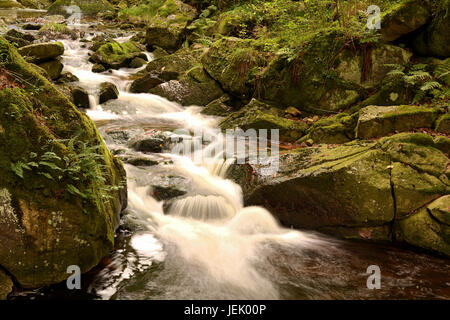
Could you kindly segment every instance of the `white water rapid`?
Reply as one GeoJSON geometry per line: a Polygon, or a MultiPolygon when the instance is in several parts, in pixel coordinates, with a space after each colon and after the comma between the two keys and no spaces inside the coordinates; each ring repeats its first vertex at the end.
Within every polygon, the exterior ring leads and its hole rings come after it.
{"type": "MultiPolygon", "coordinates": [[[[166,292],[157,298],[193,298],[197,296],[207,298],[276,299],[280,297],[277,288],[268,276],[263,276],[257,267],[265,263],[264,247],[271,243],[289,247],[325,249],[328,242],[312,235],[282,228],[268,211],[260,207],[243,207],[242,189],[236,184],[224,177],[230,162],[204,155],[204,162],[200,165],[194,163],[191,158],[166,153],[160,155],[171,161],[161,166],[165,172],[186,177],[192,190],[187,196],[173,202],[168,213],[163,211],[163,204],[150,196],[149,187],[143,180],[152,178],[153,170],[126,165],[129,197],[128,214],[142,231],[132,237],[131,244],[139,255],[165,262],[166,292]]],[[[131,82],[128,78],[140,69],[122,69],[100,74],[91,72],[92,64],[88,62],[88,49],[81,48],[79,41],[64,41],[65,51],[63,58],[65,69],[80,78],[79,84],[89,92],[91,99],[91,108],[87,113],[98,125],[103,135],[106,129],[119,128],[123,130],[148,127],[170,129],[184,128],[190,130],[201,127],[206,131],[216,128],[217,119],[201,115],[198,107],[185,108],[152,94],[133,94],[126,91],[131,82]],[[98,106],[97,92],[100,83],[105,81],[114,83],[120,91],[119,99],[98,106]]],[[[109,298],[116,291],[110,288],[103,292],[105,298],[109,298]]],[[[123,42],[129,38],[119,38],[123,42]]],[[[116,147],[107,141],[111,148],[116,147]]]]}

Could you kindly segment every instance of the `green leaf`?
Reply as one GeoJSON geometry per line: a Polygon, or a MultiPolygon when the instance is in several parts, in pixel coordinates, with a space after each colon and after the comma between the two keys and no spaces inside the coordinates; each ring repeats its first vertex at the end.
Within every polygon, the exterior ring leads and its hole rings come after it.
{"type": "Polygon", "coordinates": [[[11,168],[14,173],[18,176],[23,179],[24,178],[23,175],[23,171],[22,167],[21,162],[19,162],[15,164],[11,163],[11,168]]]}
{"type": "Polygon", "coordinates": [[[53,163],[45,161],[41,161],[40,160],[39,165],[50,167],[48,168],[59,171],[63,171],[63,169],[62,169],[53,163]]]}
{"type": "Polygon", "coordinates": [[[45,177],[50,180],[54,180],[54,179],[49,173],[45,172],[39,172],[39,174],[44,176],[45,177]]]}
{"type": "Polygon", "coordinates": [[[71,184],[70,183],[67,187],[68,192],[75,195],[79,195],[84,198],[88,197],[77,188],[71,184]]]}

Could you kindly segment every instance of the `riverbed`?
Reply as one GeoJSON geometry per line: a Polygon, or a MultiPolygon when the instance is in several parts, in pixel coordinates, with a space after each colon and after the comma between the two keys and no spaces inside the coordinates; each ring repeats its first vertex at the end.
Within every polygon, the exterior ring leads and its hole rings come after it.
{"type": "MultiPolygon", "coordinates": [[[[92,65],[88,60],[89,50],[78,40],[63,40],[65,51],[63,58],[64,69],[80,78],[78,84],[90,93],[91,108],[85,112],[96,124],[110,150],[120,157],[149,159],[158,164],[150,166],[124,164],[127,173],[129,202],[116,237],[116,248],[98,267],[84,276],[83,289],[76,292],[66,290],[63,284],[16,294],[13,299],[31,298],[40,299],[65,298],[90,299],[362,299],[450,299],[450,280],[448,276],[448,259],[385,245],[344,241],[313,232],[289,229],[281,226],[267,210],[261,207],[244,207],[242,191],[239,185],[226,178],[226,171],[230,163],[219,158],[203,154],[201,163],[195,162],[193,157],[181,156],[168,151],[152,154],[135,151],[129,144],[134,137],[156,130],[170,137],[175,129],[194,130],[201,127],[206,132],[215,132],[219,118],[201,115],[201,107],[183,107],[158,96],[149,94],[135,94],[128,92],[133,76],[139,69],[121,69],[98,74],[91,72],[92,65]],[[169,209],[151,195],[155,184],[177,184],[185,185],[186,193],[183,198],[174,200],[169,209]],[[98,101],[99,84],[106,81],[114,83],[119,90],[119,98],[100,105],[98,101]],[[374,265],[381,269],[381,289],[369,289],[367,268],[374,265]],[[117,132],[126,138],[116,139],[117,132]]],[[[94,30],[87,24],[70,26],[85,31],[87,41],[103,32],[94,30]]],[[[121,32],[116,41],[128,41],[133,32],[121,32]]],[[[147,52],[148,59],[153,59],[152,53],[147,52]]],[[[14,18],[22,16],[16,11],[14,18]]],[[[217,144],[223,137],[217,137],[217,144]]]]}

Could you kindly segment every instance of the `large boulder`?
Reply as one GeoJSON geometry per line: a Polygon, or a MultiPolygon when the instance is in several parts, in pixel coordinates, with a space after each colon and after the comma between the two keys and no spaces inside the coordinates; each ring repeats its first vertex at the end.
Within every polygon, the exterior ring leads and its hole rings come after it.
{"type": "Polygon", "coordinates": [[[393,41],[418,29],[427,23],[431,16],[431,11],[426,1],[420,0],[407,0],[394,5],[387,11],[383,13],[381,24],[382,24],[381,31],[383,38],[388,41],[393,41]]]}
{"type": "Polygon", "coordinates": [[[434,251],[450,257],[450,195],[446,195],[438,199],[404,219],[399,221],[396,230],[396,237],[400,240],[417,247],[434,251]]]}
{"type": "Polygon", "coordinates": [[[339,77],[344,80],[350,81],[359,85],[369,88],[377,86],[382,83],[386,76],[392,69],[388,65],[406,65],[409,61],[412,55],[412,53],[400,47],[388,44],[382,44],[384,45],[379,45],[369,51],[368,54],[363,52],[356,55],[354,51],[348,50],[344,51],[337,57],[338,65],[335,69],[339,77]]]}
{"type": "Polygon", "coordinates": [[[60,42],[50,42],[48,43],[44,43],[34,44],[26,46],[19,48],[18,52],[27,59],[28,62],[38,63],[50,60],[56,58],[60,56],[64,53],[64,45],[60,42]]]}
{"type": "Polygon", "coordinates": [[[151,20],[146,32],[146,42],[148,46],[153,47],[157,46],[169,51],[175,51],[183,42],[187,25],[196,17],[197,13],[196,9],[178,0],[166,0],[162,6],[158,10],[158,14],[151,20]]]}
{"type": "MultiPolygon", "coordinates": [[[[270,209],[284,225],[300,228],[309,228],[349,238],[380,240],[393,240],[390,226],[397,226],[396,222],[407,218],[413,213],[427,205],[435,199],[450,193],[450,185],[447,174],[448,158],[439,148],[430,135],[404,133],[372,142],[353,141],[339,146],[331,145],[299,149],[280,157],[280,167],[277,173],[272,176],[261,177],[254,187],[246,189],[245,200],[246,205],[262,205],[270,209]]],[[[435,248],[440,252],[448,255],[447,249],[435,248]]],[[[432,228],[426,233],[433,233],[435,229],[431,226],[422,228],[432,228]]],[[[441,234],[441,241],[448,241],[445,237],[441,234]]]]}
{"type": "Polygon", "coordinates": [[[250,205],[262,205],[273,210],[274,214],[286,225],[303,228],[321,228],[333,226],[362,227],[383,225],[394,219],[394,201],[392,197],[389,166],[390,162],[389,156],[375,147],[376,143],[366,143],[352,142],[338,147],[317,147],[300,149],[292,154],[283,156],[280,160],[280,168],[278,176],[270,178],[246,196],[246,203],[250,205]]]}
{"type": "Polygon", "coordinates": [[[279,129],[280,139],[287,141],[293,141],[298,139],[306,132],[307,126],[304,122],[283,118],[280,114],[280,110],[275,109],[264,103],[253,98],[250,103],[237,112],[232,113],[222,120],[219,125],[223,129],[232,129],[239,128],[243,130],[254,129],[279,129]]]}
{"type": "Polygon", "coordinates": [[[114,12],[114,8],[108,1],[104,0],[56,0],[48,9],[48,14],[53,15],[62,15],[69,16],[75,12],[73,6],[77,6],[83,15],[94,16],[101,12],[109,11],[114,12]]]}
{"type": "Polygon", "coordinates": [[[450,0],[441,0],[436,15],[431,22],[412,42],[414,50],[421,55],[445,58],[450,57],[450,36],[448,30],[450,30],[450,0]]]}
{"type": "Polygon", "coordinates": [[[251,72],[265,65],[266,63],[261,54],[257,49],[253,47],[253,41],[229,37],[215,42],[202,57],[201,61],[204,67],[210,76],[220,83],[224,90],[238,97],[251,97],[254,91],[254,85],[255,75],[251,72]]]}
{"type": "Polygon", "coordinates": [[[0,266],[10,274],[20,287],[33,288],[60,282],[68,278],[67,267],[73,265],[79,266],[82,272],[88,271],[114,248],[114,232],[119,224],[120,213],[126,204],[125,172],[120,162],[110,154],[92,121],[86,116],[77,111],[67,98],[25,61],[5,39],[0,38],[0,65],[5,76],[0,94],[0,266]]]}
{"type": "Polygon", "coordinates": [[[398,132],[403,132],[418,128],[432,128],[437,116],[436,110],[428,107],[412,106],[369,106],[361,109],[356,130],[356,138],[366,139],[384,136],[398,132]]]}

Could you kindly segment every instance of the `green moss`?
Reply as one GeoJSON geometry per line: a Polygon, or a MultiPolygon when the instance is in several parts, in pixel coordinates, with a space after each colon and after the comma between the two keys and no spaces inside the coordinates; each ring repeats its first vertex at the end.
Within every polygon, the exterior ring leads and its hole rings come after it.
{"type": "MultiPolygon", "coordinates": [[[[131,41],[120,43],[113,40],[99,43],[95,46],[96,48],[96,53],[89,57],[89,61],[95,64],[99,64],[103,65],[107,69],[111,68],[113,69],[117,69],[125,67],[130,67],[132,63],[135,58],[139,58],[146,59],[146,55],[142,52],[142,50],[135,42],[131,41]]],[[[95,69],[96,72],[101,72],[101,69],[96,66],[95,69]]]]}
{"type": "Polygon", "coordinates": [[[439,253],[450,257],[450,226],[447,224],[441,223],[436,219],[431,216],[429,208],[434,206],[434,202],[428,208],[424,208],[413,214],[405,219],[401,220],[395,227],[395,231],[397,239],[412,245],[439,253]]]}
{"type": "Polygon", "coordinates": [[[382,12],[382,21],[383,27],[381,31],[385,39],[389,41],[395,40],[404,35],[416,30],[426,24],[431,14],[427,1],[417,0],[405,0],[391,6],[388,10],[382,12]]]}
{"type": "Polygon", "coordinates": [[[250,96],[254,91],[257,85],[256,80],[256,76],[266,64],[261,52],[253,47],[253,41],[234,38],[224,38],[212,44],[214,45],[203,55],[201,60],[204,67],[208,73],[210,75],[221,84],[223,88],[232,94],[241,97],[250,96]]]}
{"type": "Polygon", "coordinates": [[[233,129],[238,127],[243,130],[254,129],[280,129],[280,138],[289,141],[294,141],[300,138],[305,133],[307,126],[305,123],[284,118],[277,115],[277,111],[272,109],[267,105],[255,99],[253,99],[250,103],[239,111],[231,114],[220,122],[220,127],[223,129],[233,129]]]}
{"type": "Polygon", "coordinates": [[[383,136],[397,132],[402,132],[409,131],[416,128],[431,128],[433,125],[437,115],[436,109],[418,106],[394,106],[390,107],[376,106],[368,106],[361,110],[356,131],[358,138],[365,139],[383,136]]]}
{"type": "Polygon", "coordinates": [[[122,191],[112,190],[109,193],[113,198],[104,198],[103,186],[117,187],[124,177],[124,172],[119,162],[113,159],[93,123],[87,116],[83,115],[52,85],[17,53],[4,39],[0,37],[0,67],[11,73],[16,83],[24,89],[8,88],[0,90],[0,187],[8,190],[11,195],[11,205],[17,215],[21,216],[21,221],[16,223],[0,221],[0,229],[2,246],[0,250],[0,264],[9,270],[23,287],[35,287],[63,281],[67,276],[66,270],[68,265],[78,264],[85,272],[97,264],[112,248],[114,240],[114,230],[123,201],[122,191]],[[69,147],[66,142],[75,138],[89,146],[99,146],[97,151],[99,155],[96,161],[96,168],[93,174],[102,172],[105,180],[95,179],[87,181],[80,177],[78,181],[63,174],[59,179],[57,167],[63,164],[57,161],[46,169],[29,164],[41,158],[45,152],[52,152],[60,158],[73,158],[82,153],[80,150],[69,147]],[[90,190],[91,196],[87,197],[75,196],[69,192],[69,185],[76,186],[80,191],[90,190]],[[29,169],[22,165],[28,165],[29,169]]]}
{"type": "Polygon", "coordinates": [[[0,0],[0,8],[8,9],[15,8],[23,8],[23,6],[21,4],[14,0],[0,0]]]}
{"type": "Polygon", "coordinates": [[[49,7],[52,2],[51,0],[19,0],[20,3],[27,8],[40,9],[45,9],[49,7]]]}
{"type": "Polygon", "coordinates": [[[436,122],[435,130],[438,132],[448,134],[450,134],[450,114],[447,113],[439,117],[437,121],[436,122]]]}

